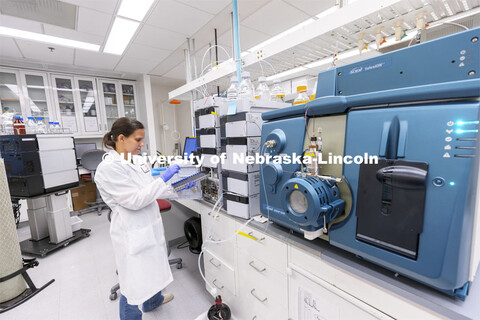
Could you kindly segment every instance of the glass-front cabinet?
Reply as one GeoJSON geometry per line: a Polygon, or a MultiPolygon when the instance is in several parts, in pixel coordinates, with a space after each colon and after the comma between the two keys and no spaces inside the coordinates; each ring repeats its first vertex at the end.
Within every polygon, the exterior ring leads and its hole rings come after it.
{"type": "Polygon", "coordinates": [[[137,119],[137,104],[135,82],[116,79],[104,79],[66,74],[56,74],[33,70],[5,67],[0,69],[0,134],[5,134],[4,126],[10,128],[14,116],[21,116],[26,123],[28,117],[34,117],[38,121],[41,117],[48,129],[50,122],[59,122],[64,133],[72,133],[76,137],[101,137],[106,132],[110,130],[112,125],[118,118],[126,116],[137,119]]]}
{"type": "Polygon", "coordinates": [[[23,116],[23,99],[20,82],[19,73],[12,70],[6,69],[0,69],[0,106],[1,114],[6,113],[11,113],[15,116],[23,116]]]}
{"type": "Polygon", "coordinates": [[[80,133],[78,122],[77,115],[73,83],[73,77],[63,76],[52,76],[53,87],[55,92],[54,97],[55,104],[59,117],[58,121],[63,129],[64,132],[73,133],[80,133]]]}
{"type": "Polygon", "coordinates": [[[121,83],[122,93],[122,99],[124,106],[124,116],[137,119],[136,118],[135,89],[135,87],[133,83],[121,83]]]}
{"type": "Polygon", "coordinates": [[[136,105],[136,94],[134,82],[119,81],[107,79],[99,80],[100,99],[103,104],[105,112],[105,122],[107,125],[106,131],[110,130],[113,124],[118,118],[123,117],[137,118],[136,105]]]}
{"type": "Polygon", "coordinates": [[[94,78],[85,78],[75,77],[76,91],[80,109],[79,114],[80,115],[81,131],[85,134],[98,134],[102,132],[101,123],[101,119],[99,111],[98,103],[97,92],[94,78]]]}
{"type": "Polygon", "coordinates": [[[53,75],[52,78],[55,95],[54,94],[55,105],[57,106],[59,114],[59,121],[64,132],[76,133],[86,135],[102,133],[100,121],[100,116],[98,111],[97,96],[94,78],[73,77],[58,75],[53,75]]]}
{"type": "Polygon", "coordinates": [[[123,113],[122,109],[121,111],[120,95],[116,81],[100,80],[100,89],[105,111],[106,121],[107,126],[106,131],[109,131],[115,121],[120,118],[123,113]]]}
{"type": "Polygon", "coordinates": [[[30,72],[21,71],[20,74],[23,85],[23,90],[26,94],[25,96],[26,114],[25,115],[35,117],[36,119],[43,118],[43,123],[48,124],[48,122],[56,120],[56,116],[52,104],[50,87],[45,73],[35,72],[30,72]]]}

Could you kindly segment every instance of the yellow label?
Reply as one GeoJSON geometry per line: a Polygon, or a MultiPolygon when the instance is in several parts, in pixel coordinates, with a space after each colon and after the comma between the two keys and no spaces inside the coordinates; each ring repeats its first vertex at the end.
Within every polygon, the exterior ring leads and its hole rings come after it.
{"type": "Polygon", "coordinates": [[[295,184],[294,188],[296,189],[300,189],[298,187],[298,184],[295,184]]]}
{"type": "Polygon", "coordinates": [[[238,235],[241,235],[248,238],[253,240],[257,241],[259,240],[243,232],[237,232],[238,235]]]}
{"type": "Polygon", "coordinates": [[[305,155],[308,156],[313,157],[316,155],[314,153],[306,152],[305,155]]]}
{"type": "Polygon", "coordinates": [[[277,95],[274,97],[278,98],[281,97],[281,98],[285,97],[284,93],[283,95],[277,95]]]}
{"type": "Polygon", "coordinates": [[[259,96],[255,96],[255,99],[259,99],[259,96]]]}
{"type": "Polygon", "coordinates": [[[218,116],[218,113],[216,112],[211,111],[213,112],[210,113],[218,116]]]}
{"type": "Polygon", "coordinates": [[[298,102],[294,102],[293,105],[295,105],[304,104],[308,102],[309,101],[296,101],[298,102]]]}

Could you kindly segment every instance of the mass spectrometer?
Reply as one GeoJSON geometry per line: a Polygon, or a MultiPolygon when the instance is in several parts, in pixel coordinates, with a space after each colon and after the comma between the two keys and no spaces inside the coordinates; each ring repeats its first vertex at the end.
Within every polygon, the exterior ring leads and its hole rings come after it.
{"type": "Polygon", "coordinates": [[[261,153],[265,155],[301,155],[302,163],[291,162],[261,164],[261,213],[275,222],[304,235],[307,239],[322,238],[334,245],[391,270],[461,299],[465,298],[480,260],[479,165],[478,127],[479,123],[480,61],[479,39],[480,29],[474,29],[319,73],[316,99],[304,105],[263,113],[262,144],[261,153]]]}

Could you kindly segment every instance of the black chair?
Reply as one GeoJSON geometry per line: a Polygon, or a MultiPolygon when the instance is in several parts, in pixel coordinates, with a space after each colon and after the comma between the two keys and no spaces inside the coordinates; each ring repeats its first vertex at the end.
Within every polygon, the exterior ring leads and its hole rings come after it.
{"type": "MultiPolygon", "coordinates": [[[[161,212],[169,211],[171,209],[171,205],[170,202],[161,199],[157,199],[157,203],[161,212]]],[[[121,288],[120,287],[119,283],[116,283],[111,289],[109,298],[112,301],[116,300],[118,295],[117,291],[121,288]]],[[[172,265],[176,265],[177,270],[182,268],[182,259],[180,258],[176,258],[174,259],[169,259],[169,264],[172,265]]],[[[108,220],[111,221],[111,210],[108,214],[108,220]]],[[[167,247],[168,252],[168,256],[170,255],[171,251],[170,247],[167,247]]],[[[118,271],[115,272],[118,274],[118,271]]]]}
{"type": "MultiPolygon", "coordinates": [[[[82,178],[86,180],[90,180],[95,184],[95,172],[99,164],[102,162],[105,151],[96,149],[94,150],[89,150],[83,153],[81,157],[81,163],[83,167],[91,173],[87,176],[83,175],[82,178]]],[[[101,215],[103,209],[109,208],[108,207],[101,198],[98,188],[96,188],[96,197],[95,201],[86,201],[85,203],[89,205],[89,207],[78,211],[79,216],[85,213],[93,211],[97,211],[97,215],[101,215]]]]}

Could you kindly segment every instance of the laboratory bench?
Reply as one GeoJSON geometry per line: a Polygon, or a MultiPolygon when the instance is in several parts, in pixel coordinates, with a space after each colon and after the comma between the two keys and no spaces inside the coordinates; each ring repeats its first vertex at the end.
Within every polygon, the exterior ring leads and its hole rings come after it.
{"type": "Polygon", "coordinates": [[[177,202],[201,215],[204,244],[207,236],[212,241],[230,238],[232,240],[220,243],[205,243],[204,262],[207,281],[206,289],[210,292],[214,285],[231,309],[234,315],[242,319],[396,319],[480,319],[480,280],[475,280],[465,301],[458,300],[398,274],[376,265],[342,249],[333,246],[321,239],[307,240],[298,234],[271,222],[261,223],[254,220],[244,227],[246,220],[231,216],[221,209],[217,218],[213,219],[212,204],[202,200],[177,200],[177,202]]]}

